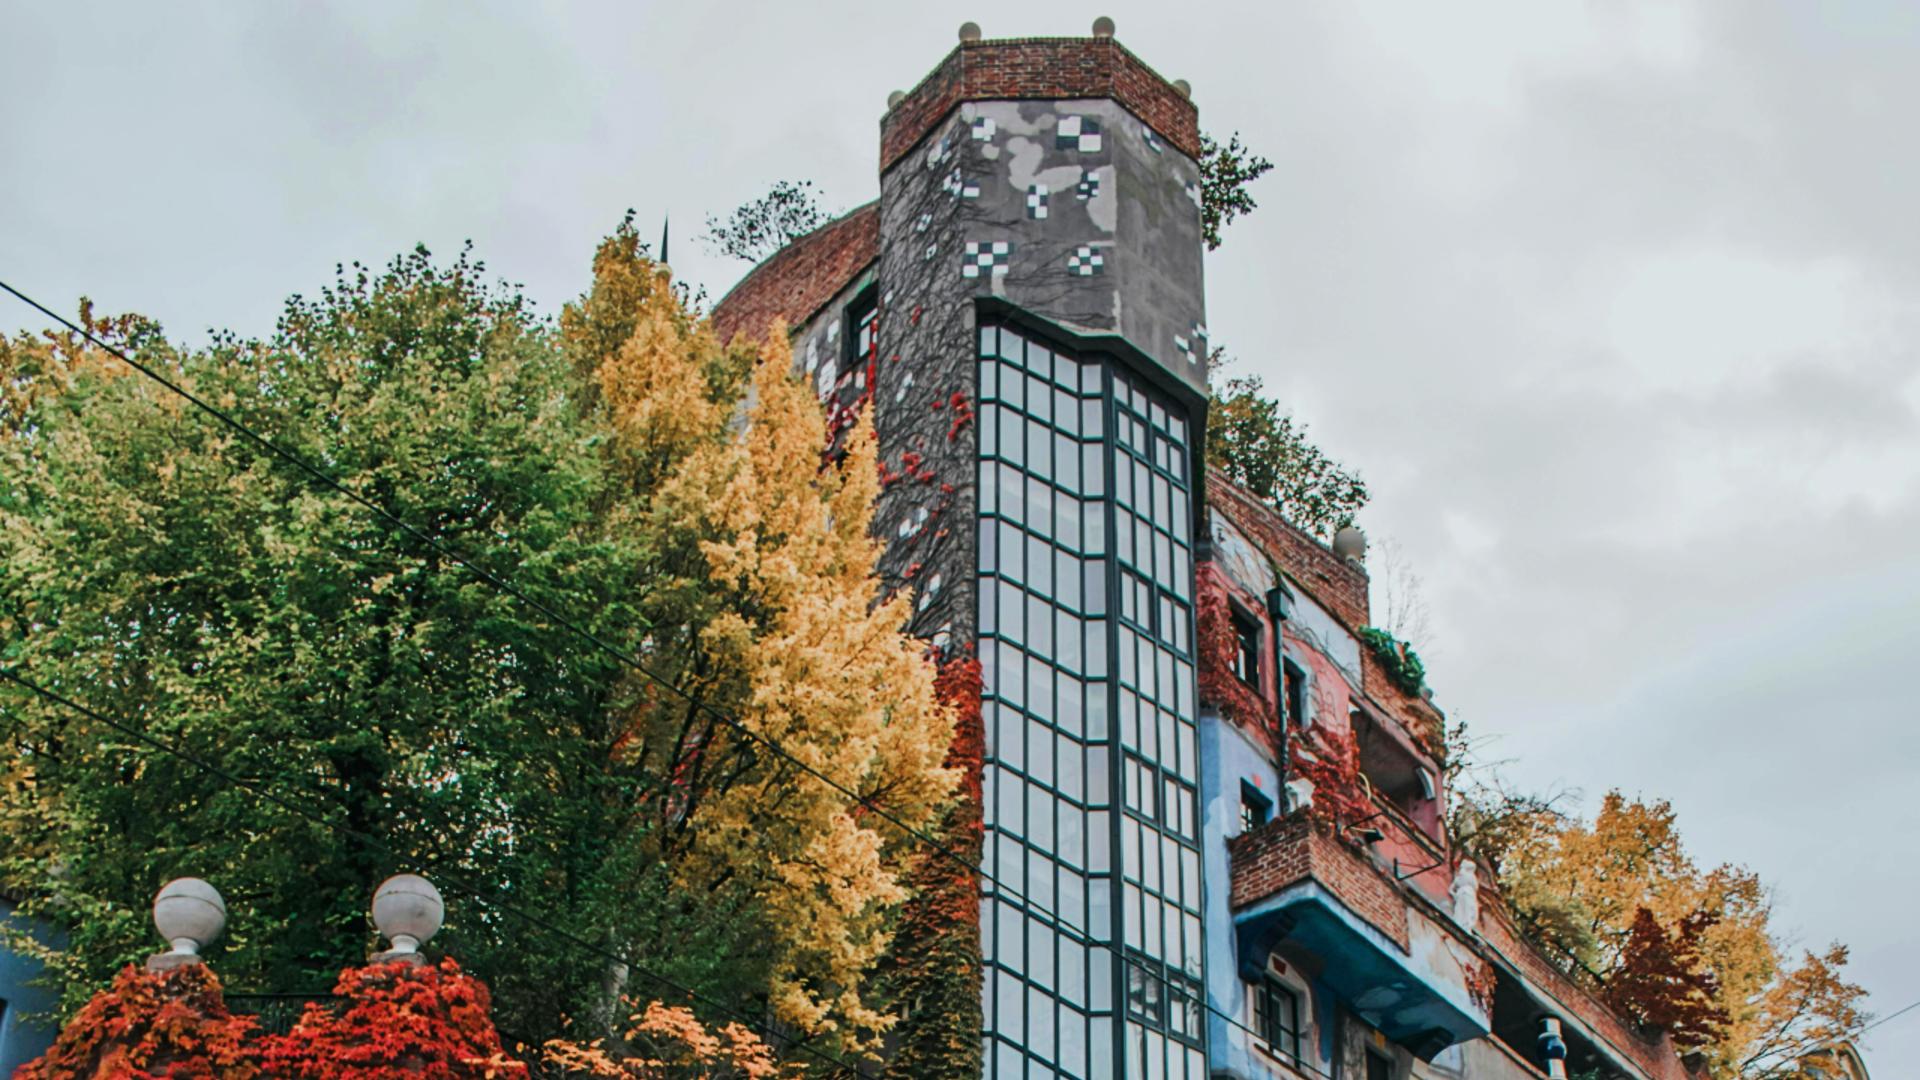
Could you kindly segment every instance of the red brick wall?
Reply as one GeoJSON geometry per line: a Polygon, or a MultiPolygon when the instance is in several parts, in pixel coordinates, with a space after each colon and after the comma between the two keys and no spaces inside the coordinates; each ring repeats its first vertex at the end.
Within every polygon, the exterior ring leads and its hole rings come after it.
{"type": "Polygon", "coordinates": [[[1392,679],[1372,649],[1362,642],[1361,651],[1364,693],[1373,703],[1390,714],[1427,754],[1438,760],[1444,760],[1444,717],[1437,708],[1420,696],[1406,693],[1392,679]]]}
{"type": "Polygon", "coordinates": [[[1197,159],[1200,154],[1196,107],[1163,78],[1110,38],[1028,38],[963,43],[882,119],[881,172],[885,172],[962,101],[989,100],[1110,98],[1127,108],[1178,149],[1197,159]]]}
{"type": "Polygon", "coordinates": [[[1213,512],[1226,514],[1250,539],[1351,631],[1370,625],[1367,575],[1291,524],[1279,514],[1210,468],[1207,475],[1207,497],[1213,512]]]}
{"type": "Polygon", "coordinates": [[[784,321],[790,330],[807,321],[878,257],[879,204],[873,201],[795,240],[754,268],[717,303],[710,318],[717,337],[724,343],[741,333],[754,340],[762,337],[774,321],[784,321]]]}
{"type": "Polygon", "coordinates": [[[1228,841],[1231,863],[1230,908],[1242,908],[1309,878],[1321,884],[1356,915],[1396,943],[1403,951],[1409,948],[1406,902],[1378,868],[1302,814],[1274,821],[1228,841]]]}

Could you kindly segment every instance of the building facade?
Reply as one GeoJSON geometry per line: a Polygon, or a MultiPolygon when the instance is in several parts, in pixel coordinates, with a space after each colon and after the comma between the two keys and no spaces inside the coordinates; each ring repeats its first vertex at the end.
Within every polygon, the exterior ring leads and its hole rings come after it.
{"type": "Polygon", "coordinates": [[[1597,1076],[1679,1080],[1687,1074],[1669,1044],[1633,1031],[1524,944],[1491,885],[1447,843],[1441,714],[1373,642],[1363,564],[1323,545],[1204,468],[1207,393],[1198,116],[1184,85],[1166,81],[1113,40],[1109,23],[1090,38],[981,40],[974,30],[916,87],[891,99],[880,126],[879,199],[797,240],[754,269],[713,311],[722,338],[784,327],[837,432],[870,405],[885,483],[874,521],[888,543],[882,577],[916,596],[914,630],[947,658],[977,655],[983,671],[982,864],[979,915],[983,1073],[994,1078],[1344,1078],[1597,1076]]]}

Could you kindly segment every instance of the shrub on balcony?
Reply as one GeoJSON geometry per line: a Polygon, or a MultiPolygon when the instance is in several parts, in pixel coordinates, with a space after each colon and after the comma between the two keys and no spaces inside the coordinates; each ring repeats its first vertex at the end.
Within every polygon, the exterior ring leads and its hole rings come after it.
{"type": "Polygon", "coordinates": [[[1396,687],[1413,696],[1420,696],[1425,686],[1424,666],[1417,654],[1407,643],[1400,641],[1387,631],[1368,626],[1358,631],[1358,637],[1368,645],[1396,687]]]}

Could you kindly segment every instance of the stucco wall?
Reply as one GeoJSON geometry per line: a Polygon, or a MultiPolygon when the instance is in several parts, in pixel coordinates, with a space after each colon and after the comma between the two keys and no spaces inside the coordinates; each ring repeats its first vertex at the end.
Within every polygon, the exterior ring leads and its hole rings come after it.
{"type": "MultiPolygon", "coordinates": [[[[51,992],[28,984],[42,970],[36,962],[0,946],[0,1077],[12,1076],[17,1068],[45,1051],[57,1033],[47,1020],[29,1020],[29,1014],[48,1014],[57,1004],[51,992]]],[[[13,905],[0,899],[0,921],[11,931],[38,933],[32,925],[14,913],[13,905]]]]}

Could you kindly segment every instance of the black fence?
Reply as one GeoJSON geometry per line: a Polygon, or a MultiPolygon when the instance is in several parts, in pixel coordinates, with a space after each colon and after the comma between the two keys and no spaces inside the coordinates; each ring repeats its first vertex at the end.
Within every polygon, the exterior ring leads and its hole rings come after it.
{"type": "Polygon", "coordinates": [[[230,993],[223,996],[230,1013],[255,1016],[262,1030],[276,1034],[287,1034],[311,1004],[337,1012],[344,1007],[345,998],[329,994],[263,993],[230,993]]]}

